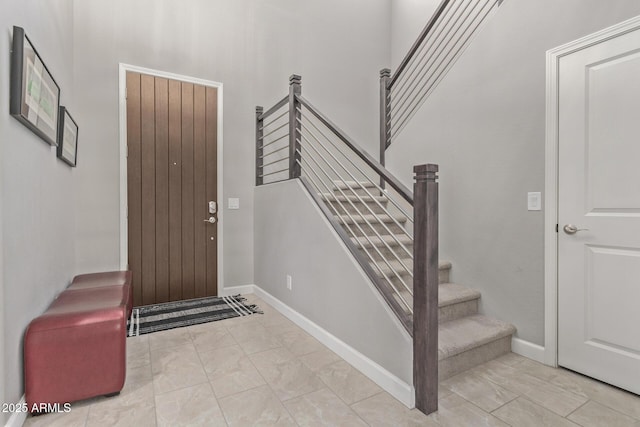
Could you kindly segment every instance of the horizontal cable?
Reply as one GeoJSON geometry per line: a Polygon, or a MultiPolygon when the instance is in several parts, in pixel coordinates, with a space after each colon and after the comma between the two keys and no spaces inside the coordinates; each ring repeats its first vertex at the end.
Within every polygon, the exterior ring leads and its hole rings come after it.
{"type": "MultiPolygon", "coordinates": [[[[366,248],[363,248],[365,253],[369,259],[371,264],[372,264],[376,267],[383,277],[391,287],[394,293],[399,297],[401,301],[412,314],[413,308],[402,296],[398,289],[380,266],[366,248]]],[[[303,164],[297,158],[296,161],[303,170],[310,170],[323,185],[327,189],[327,185],[321,179],[315,171],[305,158],[308,167],[304,168],[303,164]]],[[[317,183],[310,175],[306,175],[312,183],[317,192],[321,192],[322,191],[317,183]]],[[[328,205],[336,216],[340,216],[336,207],[332,205],[328,205]]],[[[350,225],[345,223],[345,225],[350,235],[354,235],[350,225]]]]}
{"type": "MultiPolygon", "coordinates": [[[[416,79],[412,79],[410,83],[403,92],[398,92],[396,96],[400,101],[396,101],[392,107],[392,115],[402,108],[408,99],[410,94],[415,92],[413,91],[407,92],[409,89],[417,87],[429,73],[423,72],[425,66],[430,63],[436,63],[446,49],[437,50],[442,46],[442,43],[446,41],[444,47],[446,47],[450,40],[456,36],[456,32],[463,27],[468,18],[472,16],[473,11],[481,2],[476,0],[470,14],[464,14],[472,3],[468,2],[465,6],[461,14],[457,15],[453,25],[447,29],[444,33],[436,35],[436,39],[441,38],[438,43],[429,46],[424,56],[419,59],[421,61],[426,58],[416,79]],[[402,98],[406,93],[409,96],[402,98]]],[[[463,2],[459,2],[458,7],[463,4],[463,2]]]]}
{"type": "MultiPolygon", "coordinates": [[[[483,16],[479,15],[475,17],[477,21],[473,27],[470,26],[456,41],[447,56],[452,55],[450,61],[440,63],[436,69],[440,71],[431,76],[420,90],[413,95],[411,102],[415,106],[420,106],[431,92],[437,85],[458,58],[468,43],[475,33],[477,29],[488,16],[488,11],[483,16]],[[432,76],[436,77],[431,80],[432,76]],[[419,100],[414,103],[417,98],[419,100]]],[[[394,138],[404,127],[415,112],[415,107],[402,119],[395,122],[391,137],[394,138]]],[[[491,6],[489,10],[493,7],[491,0],[484,5],[485,9],[487,5],[491,6]]]]}
{"type": "MultiPolygon", "coordinates": [[[[388,194],[378,183],[369,178],[369,176],[360,169],[356,163],[349,157],[345,155],[341,151],[339,147],[333,142],[331,138],[327,137],[325,133],[317,127],[311,119],[304,115],[304,116],[314,129],[338,151],[344,156],[359,173],[363,175],[368,182],[372,184],[380,191],[388,194]]],[[[413,224],[413,215],[409,215],[393,198],[389,197],[388,196],[388,200],[413,224]]],[[[366,188],[362,187],[369,195],[371,195],[366,188]]],[[[299,121],[303,127],[304,126],[301,121],[299,121]]]]}
{"type": "Polygon", "coordinates": [[[424,39],[432,32],[432,28],[441,16],[445,8],[449,6],[450,0],[443,0],[437,8],[416,40],[401,62],[398,68],[389,81],[389,87],[394,85],[400,74],[402,74],[407,64],[412,58],[418,47],[423,44],[424,39]]]}
{"type": "Polygon", "coordinates": [[[396,190],[399,195],[406,200],[409,204],[413,205],[413,193],[399,181],[365,150],[360,147],[328,118],[310,103],[307,99],[300,95],[294,97],[309,111],[315,116],[317,120],[330,130],[338,138],[355,154],[380,176],[382,176],[387,183],[396,190]]]}
{"type": "Polygon", "coordinates": [[[288,178],[280,179],[275,181],[263,182],[264,183],[259,185],[265,185],[278,183],[286,181],[288,181],[292,178],[286,177],[288,178]]]}
{"type": "Polygon", "coordinates": [[[389,92],[399,93],[408,82],[412,81],[412,77],[417,68],[415,64],[419,63],[418,59],[421,61],[427,54],[432,45],[431,42],[433,38],[437,38],[440,34],[440,28],[447,25],[450,21],[452,17],[456,15],[463,2],[460,1],[455,3],[455,11],[452,3],[448,4],[446,10],[442,12],[437,21],[423,40],[419,48],[415,52],[414,56],[408,61],[407,66],[401,75],[397,76],[397,81],[393,82],[389,92]],[[411,68],[411,72],[407,71],[411,68]]]}
{"type": "MultiPolygon", "coordinates": [[[[333,194],[335,201],[341,206],[345,213],[359,230],[362,235],[369,241],[373,249],[375,249],[382,260],[386,263],[388,267],[395,275],[409,293],[412,294],[411,290],[393,267],[389,263],[362,228],[337,198],[337,197],[320,178],[309,164],[308,168],[323,184],[329,194],[333,194]]],[[[383,269],[379,266],[377,261],[375,261],[366,248],[362,247],[367,254],[372,263],[375,265],[383,276],[393,288],[397,295],[409,309],[411,312],[412,309],[406,301],[393,283],[387,276],[383,269]]],[[[313,162],[324,175],[331,181],[331,177],[327,173],[315,160],[312,156],[305,156],[304,158],[307,163],[310,158],[313,162]]],[[[351,225],[342,220],[341,225],[346,226],[351,236],[355,236],[351,229],[351,225]]],[[[329,205],[333,209],[337,216],[344,216],[338,213],[334,205],[329,205]]],[[[344,197],[348,199],[343,191],[339,187],[338,189],[344,197]]],[[[377,233],[369,223],[365,220],[366,223],[377,233]]],[[[314,182],[314,185],[319,191],[319,187],[314,182]]],[[[302,163],[298,162],[303,169],[302,163]]],[[[361,214],[360,216],[364,219],[365,218],[361,214]]],[[[343,180],[345,184],[347,183],[343,180]]]]}
{"type": "Polygon", "coordinates": [[[279,137],[274,140],[267,143],[262,146],[262,150],[263,149],[283,139],[284,138],[289,136],[289,134],[287,133],[279,137]]]}
{"type": "Polygon", "coordinates": [[[272,107],[268,110],[260,115],[257,120],[263,120],[280,109],[281,108],[288,103],[289,99],[289,95],[287,95],[279,101],[272,107]]]}
{"type": "Polygon", "coordinates": [[[260,140],[262,140],[277,131],[283,128],[289,124],[290,123],[286,122],[274,129],[266,134],[265,134],[258,138],[260,140]]]}
{"type": "Polygon", "coordinates": [[[288,166],[287,168],[271,172],[259,175],[257,176],[264,178],[264,177],[279,173],[286,172],[284,171],[289,171],[289,170],[288,166]]]}
{"type": "Polygon", "coordinates": [[[287,149],[289,148],[289,144],[288,144],[284,146],[268,153],[261,155],[263,156],[258,156],[258,158],[265,158],[270,155],[274,154],[285,149],[287,149]]]}
{"type": "Polygon", "coordinates": [[[263,126],[260,127],[259,130],[262,130],[271,125],[284,116],[289,113],[289,110],[287,109],[283,111],[283,113],[271,120],[267,123],[263,123],[263,126]]]}
{"type": "MultiPolygon", "coordinates": [[[[346,182],[327,160],[302,133],[302,138],[309,143],[309,147],[322,159],[345,186],[348,189],[361,201],[363,205],[369,212],[397,242],[407,253],[412,260],[414,255],[398,240],[396,236],[384,222],[362,199],[353,187],[348,186],[346,182]]],[[[388,245],[370,222],[365,218],[364,213],[359,210],[339,186],[336,187],[351,206],[367,224],[385,246],[391,252],[406,271],[413,277],[413,271],[404,263],[399,255],[388,245]]],[[[380,204],[380,206],[383,210],[405,234],[409,235],[406,230],[391,214],[387,209],[380,204]]],[[[324,147],[327,152],[350,176],[354,181],[359,182],[351,173],[342,166],[340,161],[330,152],[324,147]]],[[[321,142],[312,134],[311,134],[321,147],[321,142]]],[[[369,193],[370,197],[377,202],[378,200],[369,193]]],[[[312,156],[305,156],[310,158],[315,162],[312,156]]],[[[335,195],[335,193],[330,191],[330,193],[335,195]]]]}
{"type": "Polygon", "coordinates": [[[285,160],[287,161],[289,160],[288,157],[283,157],[285,158],[278,159],[265,164],[259,166],[260,168],[264,168],[271,165],[285,160]]]}
{"type": "MultiPolygon", "coordinates": [[[[377,215],[362,199],[353,187],[349,186],[342,180],[345,185],[363,204],[372,216],[373,215],[384,228],[393,238],[396,242],[406,253],[413,260],[413,253],[406,248],[406,247],[377,215]]],[[[360,188],[364,189],[372,200],[378,204],[378,205],[407,236],[411,237],[406,229],[390,213],[387,208],[383,206],[379,202],[364,186],[360,184],[360,188]]],[[[355,182],[359,183],[359,181],[351,172],[347,170],[337,158],[328,150],[323,145],[313,133],[307,130],[318,143],[341,167],[355,182]]],[[[413,271],[404,264],[399,255],[384,242],[383,242],[391,252],[412,276],[413,271]]],[[[302,134],[303,139],[308,142],[313,150],[328,164],[326,160],[311,144],[311,142],[302,134]]],[[[330,164],[329,166],[339,178],[340,176],[330,164]]],[[[354,207],[359,214],[360,212],[354,205],[354,207]]],[[[385,196],[388,201],[390,197],[385,196]]]]}

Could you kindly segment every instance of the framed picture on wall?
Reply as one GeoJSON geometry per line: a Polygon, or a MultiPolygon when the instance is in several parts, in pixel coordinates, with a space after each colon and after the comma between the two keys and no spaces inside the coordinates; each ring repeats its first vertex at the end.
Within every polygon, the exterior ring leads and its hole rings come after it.
{"type": "Polygon", "coordinates": [[[59,106],[59,113],[58,135],[57,139],[58,143],[57,152],[57,156],[62,160],[74,168],[77,163],[78,135],[78,125],[64,106],[59,106]]]}
{"type": "Polygon", "coordinates": [[[60,89],[49,71],[26,34],[23,28],[14,26],[11,59],[10,97],[10,114],[51,145],[56,145],[60,94],[60,89]]]}

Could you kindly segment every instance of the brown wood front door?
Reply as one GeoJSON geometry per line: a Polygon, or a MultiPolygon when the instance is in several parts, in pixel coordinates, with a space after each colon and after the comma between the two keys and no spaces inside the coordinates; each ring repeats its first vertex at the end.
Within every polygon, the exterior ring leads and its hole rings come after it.
{"type": "Polygon", "coordinates": [[[209,201],[217,202],[217,89],[200,85],[127,71],[127,132],[128,154],[127,162],[128,216],[128,264],[133,273],[134,293],[134,306],[217,295],[217,223],[204,222],[211,217],[217,218],[217,213],[209,213],[209,201]]]}

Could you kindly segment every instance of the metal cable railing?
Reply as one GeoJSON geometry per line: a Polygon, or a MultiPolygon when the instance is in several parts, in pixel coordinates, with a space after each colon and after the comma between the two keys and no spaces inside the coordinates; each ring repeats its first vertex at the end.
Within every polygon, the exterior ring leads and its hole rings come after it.
{"type": "Polygon", "coordinates": [[[376,161],[350,139],[305,99],[301,96],[299,76],[293,75],[290,81],[290,94],[265,112],[258,106],[256,116],[256,184],[261,185],[299,177],[308,185],[308,189],[325,205],[334,222],[343,229],[348,240],[374,280],[387,292],[397,311],[410,320],[413,310],[412,300],[414,271],[413,248],[413,195],[376,161]]]}
{"type": "MultiPolygon", "coordinates": [[[[337,157],[331,150],[326,141],[330,143],[332,148],[337,149],[337,145],[333,144],[329,138],[322,134],[326,138],[323,142],[303,124],[303,130],[302,137],[312,151],[326,163],[333,173],[332,182],[341,183],[351,192],[353,197],[347,197],[340,185],[334,186],[332,194],[337,189],[365,221],[371,230],[386,248],[401,265],[408,274],[412,276],[413,272],[403,261],[403,256],[412,259],[413,254],[390,228],[380,215],[372,209],[367,201],[374,202],[377,206],[395,226],[397,231],[406,236],[413,242],[413,236],[388,208],[376,197],[367,188],[337,157]],[[397,253],[381,236],[364,215],[373,217],[375,224],[379,224],[384,230],[404,252],[404,254],[397,253]],[[339,173],[314,145],[323,149],[339,167],[343,171],[339,173]],[[359,203],[358,208],[352,204],[351,199],[356,199],[359,203]],[[366,195],[366,202],[357,190],[362,190],[366,195]],[[357,186],[347,185],[347,180],[358,184],[357,186]],[[310,135],[314,141],[310,141],[306,135],[310,135]]],[[[353,159],[341,152],[344,159],[359,170],[353,159]]],[[[413,222],[412,217],[402,210],[404,217],[406,221],[413,222]]],[[[384,202],[392,200],[387,193],[382,193],[384,202]]],[[[303,118],[315,127],[311,118],[303,114],[303,118]]],[[[376,186],[374,181],[368,178],[363,178],[376,186]]]]}
{"type": "Polygon", "coordinates": [[[291,75],[289,94],[266,112],[260,107],[256,107],[256,186],[288,179],[299,179],[359,264],[406,329],[414,338],[414,372],[420,372],[413,378],[416,389],[416,406],[427,413],[437,409],[437,380],[437,357],[427,356],[437,354],[438,276],[437,196],[436,165],[415,166],[415,196],[379,163],[301,95],[301,76],[291,75]]]}
{"type": "MultiPolygon", "coordinates": [[[[302,137],[311,149],[307,151],[309,155],[304,157],[305,164],[301,163],[303,176],[309,176],[310,171],[318,180],[311,178],[316,192],[321,193],[325,189],[335,203],[330,203],[329,206],[338,218],[340,223],[347,227],[349,235],[353,237],[360,236],[364,237],[378,256],[371,253],[366,246],[361,246],[367,257],[368,262],[380,273],[382,277],[395,292],[404,305],[404,309],[412,313],[413,307],[402,295],[401,291],[397,286],[392,277],[396,279],[408,293],[412,295],[412,289],[403,278],[401,272],[394,268],[390,262],[389,256],[385,256],[380,247],[372,242],[372,237],[377,237],[400,263],[408,274],[412,276],[412,271],[384,240],[375,225],[382,224],[387,232],[393,235],[380,216],[372,211],[368,216],[365,211],[366,203],[354,189],[347,184],[347,180],[339,174],[327,159],[314,147],[314,143],[307,139],[303,133],[302,137]],[[330,185],[326,182],[341,183],[348,187],[360,203],[356,205],[340,186],[330,185]],[[335,193],[336,188],[349,205],[345,204],[335,193]],[[324,168],[316,158],[320,159],[325,165],[324,168]],[[319,176],[318,172],[322,173],[326,180],[319,176]],[[351,225],[356,226],[358,233],[353,229],[351,225]],[[384,270],[383,265],[387,266],[389,271],[384,270]],[[366,225],[365,229],[361,224],[366,225]]],[[[390,215],[389,211],[385,211],[385,215],[390,215]]],[[[409,256],[412,260],[413,253],[409,256]]]]}
{"type": "Polygon", "coordinates": [[[287,150],[289,149],[288,116],[289,112],[288,103],[288,97],[287,96],[266,112],[264,113],[262,107],[256,107],[256,185],[279,182],[289,178],[289,154],[287,150]]]}
{"type": "Polygon", "coordinates": [[[462,54],[482,24],[503,0],[443,0],[426,26],[393,75],[386,69],[381,71],[380,118],[380,163],[385,165],[384,151],[401,132],[462,54]]]}

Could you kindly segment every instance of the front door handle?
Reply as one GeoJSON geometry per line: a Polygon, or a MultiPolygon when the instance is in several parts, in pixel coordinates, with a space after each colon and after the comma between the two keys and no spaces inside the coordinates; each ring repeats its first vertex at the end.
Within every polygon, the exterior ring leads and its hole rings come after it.
{"type": "Polygon", "coordinates": [[[207,219],[206,219],[202,221],[206,222],[213,224],[216,223],[216,218],[213,216],[211,216],[207,219]]]}
{"type": "Polygon", "coordinates": [[[571,235],[575,234],[580,231],[589,231],[589,229],[583,228],[579,228],[576,226],[572,224],[566,224],[563,228],[564,232],[567,234],[571,235]]]}

